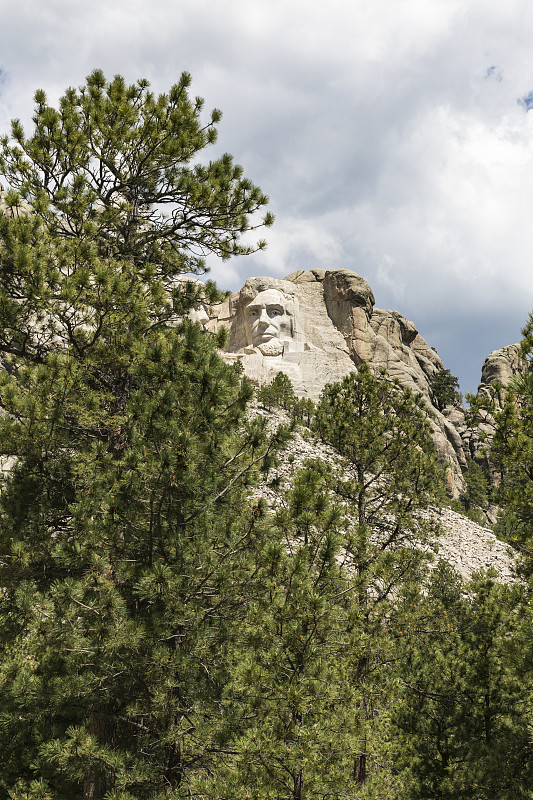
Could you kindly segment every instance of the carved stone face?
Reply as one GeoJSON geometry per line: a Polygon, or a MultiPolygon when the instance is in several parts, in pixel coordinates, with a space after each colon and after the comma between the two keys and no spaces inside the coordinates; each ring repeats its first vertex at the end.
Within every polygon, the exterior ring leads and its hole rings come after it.
{"type": "Polygon", "coordinates": [[[283,293],[276,289],[268,289],[258,293],[254,299],[248,304],[245,310],[245,323],[248,340],[251,345],[257,348],[265,355],[281,355],[283,351],[283,343],[293,338],[293,320],[290,308],[290,302],[283,293]]]}

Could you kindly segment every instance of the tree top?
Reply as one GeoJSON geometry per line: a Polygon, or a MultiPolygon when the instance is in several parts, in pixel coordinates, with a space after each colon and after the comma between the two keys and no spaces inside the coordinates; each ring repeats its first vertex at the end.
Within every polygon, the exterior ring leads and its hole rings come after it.
{"type": "Polygon", "coordinates": [[[101,70],[93,70],[82,87],[67,89],[56,108],[48,104],[44,90],[35,92],[34,129],[28,136],[19,120],[12,120],[11,135],[0,138],[0,175],[8,182],[2,199],[5,208],[14,216],[29,211],[39,217],[52,237],[64,240],[84,240],[96,243],[98,256],[140,263],[151,262],[159,272],[170,276],[185,272],[205,272],[205,255],[213,253],[224,259],[265,247],[263,239],[251,245],[240,242],[243,234],[274,221],[269,212],[257,221],[257,212],[269,202],[265,194],[243,175],[243,170],[228,153],[206,164],[199,163],[199,152],[216,141],[221,112],[215,108],[206,122],[202,120],[203,98],[189,96],[191,77],[186,71],[167,93],[155,95],[144,78],[129,86],[120,74],[108,81],[101,70]]]}

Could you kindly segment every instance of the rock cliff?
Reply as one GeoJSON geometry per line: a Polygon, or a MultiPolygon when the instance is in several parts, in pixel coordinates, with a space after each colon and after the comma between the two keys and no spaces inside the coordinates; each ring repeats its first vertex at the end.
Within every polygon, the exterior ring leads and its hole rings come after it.
{"type": "MultiPolygon", "coordinates": [[[[440,410],[435,404],[430,385],[431,377],[445,366],[436,352],[420,335],[415,325],[398,312],[376,307],[372,289],[364,278],[347,269],[321,270],[297,270],[282,280],[266,277],[249,278],[239,292],[233,294],[224,302],[209,309],[208,329],[215,331],[223,325],[230,330],[225,357],[230,362],[240,362],[246,374],[259,385],[271,381],[280,370],[291,379],[297,394],[317,400],[325,384],[340,380],[359,365],[365,363],[423,396],[427,405],[435,443],[442,460],[446,465],[451,495],[457,495],[463,486],[462,473],[468,456],[476,453],[480,437],[466,426],[464,408],[457,404],[440,410]]],[[[517,345],[511,345],[491,354],[484,364],[480,391],[488,393],[496,380],[504,384],[521,368],[517,345]]]]}
{"type": "MultiPolygon", "coordinates": [[[[486,397],[492,400],[497,410],[501,410],[503,395],[501,390],[508,386],[512,378],[523,372],[527,364],[520,354],[520,344],[515,343],[491,352],[484,361],[481,374],[481,381],[478,387],[478,396],[486,397]]],[[[484,416],[475,429],[466,429],[463,433],[463,438],[471,454],[478,455],[490,444],[495,431],[495,421],[493,416],[485,411],[484,416]]]]}

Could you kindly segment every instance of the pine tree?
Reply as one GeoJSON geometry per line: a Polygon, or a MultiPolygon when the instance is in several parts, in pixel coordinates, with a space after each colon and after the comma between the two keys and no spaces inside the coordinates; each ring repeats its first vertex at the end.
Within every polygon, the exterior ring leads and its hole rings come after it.
{"type": "Polygon", "coordinates": [[[307,397],[308,398],[297,398],[290,410],[291,418],[298,423],[303,424],[307,427],[311,427],[311,421],[315,411],[315,404],[311,398],[307,397]]]}
{"type": "MultiPolygon", "coordinates": [[[[197,153],[216,141],[221,112],[215,109],[207,123],[201,122],[202,98],[189,99],[190,74],[184,73],[168,94],[154,95],[145,79],[128,86],[120,75],[108,83],[100,70],[95,70],[79,90],[69,88],[60,100],[58,110],[48,105],[44,91],[35,92],[34,135],[27,137],[18,119],[12,123],[12,144],[6,135],[1,141],[0,172],[9,183],[3,201],[15,215],[30,209],[49,236],[71,244],[75,252],[84,244],[103,258],[132,262],[141,269],[149,268],[165,278],[183,272],[204,271],[203,254],[214,253],[222,257],[251,252],[255,247],[239,242],[243,233],[253,228],[250,217],[268,201],[265,195],[247,179],[228,154],[206,165],[194,162],[197,153]]],[[[271,224],[274,218],[268,213],[260,224],[271,224]]]]}
{"type": "Polygon", "coordinates": [[[488,509],[489,503],[490,484],[481,462],[468,457],[466,469],[463,474],[465,485],[465,489],[455,504],[461,513],[465,513],[470,519],[481,524],[486,523],[486,519],[482,513],[488,509]]]}
{"type": "Polygon", "coordinates": [[[523,588],[498,585],[490,575],[478,574],[465,585],[451,567],[441,561],[426,591],[411,596],[413,626],[403,631],[398,640],[398,672],[400,691],[392,710],[393,761],[401,774],[404,786],[402,797],[406,800],[468,800],[530,798],[533,778],[533,753],[529,736],[531,674],[522,656],[514,661],[513,652],[523,641],[523,588]]]}
{"type": "MultiPolygon", "coordinates": [[[[317,407],[313,425],[318,434],[337,449],[347,459],[347,476],[338,475],[334,488],[338,496],[347,507],[353,519],[343,543],[354,574],[361,627],[367,647],[358,657],[352,676],[354,686],[369,687],[379,682],[388,646],[386,631],[394,619],[394,596],[406,582],[420,580],[420,570],[425,558],[420,547],[433,541],[437,526],[421,513],[443,495],[444,480],[437,459],[422,398],[381,377],[374,376],[364,364],[341,382],[325,387],[317,407]]],[[[363,734],[354,760],[353,781],[362,788],[368,780],[368,769],[371,721],[376,712],[374,699],[369,691],[362,693],[360,715],[368,721],[368,734],[363,734]]]]}
{"type": "Polygon", "coordinates": [[[286,374],[280,371],[270,383],[266,384],[260,388],[257,394],[258,400],[269,408],[278,407],[288,411],[292,409],[297,401],[291,381],[286,374]]]}
{"type": "Polygon", "coordinates": [[[350,679],[360,645],[359,608],[354,601],[354,586],[342,546],[342,512],[329,499],[328,468],[322,462],[307,462],[295,477],[284,507],[275,515],[273,533],[259,559],[253,580],[254,601],[250,604],[243,629],[242,652],[225,695],[241,731],[234,741],[236,754],[212,781],[207,778],[200,790],[209,798],[286,798],[290,800],[352,796],[351,764],[360,730],[358,693],[350,679]]]}
{"type": "Polygon", "coordinates": [[[0,638],[4,650],[0,663],[1,748],[0,797],[158,798],[187,796],[197,772],[210,769],[225,744],[219,723],[221,691],[226,682],[235,620],[247,601],[246,564],[263,524],[255,501],[247,501],[247,486],[284,434],[265,437],[264,422],[244,420],[251,386],[217,356],[218,341],[181,317],[205,295],[176,281],[182,271],[201,271],[206,252],[226,257],[252,250],[238,241],[251,224],[249,218],[267,199],[226,156],[203,167],[195,154],[214,139],[218,111],[205,126],[200,122],[201,100],[189,101],[187,74],[167,94],[154,98],[144,81],[128,87],[119,76],[108,84],[97,70],[79,91],[69,89],[54,110],[41,92],[36,93],[35,133],[27,138],[18,122],[13,123],[14,144],[2,139],[0,171],[9,183],[0,215],[0,349],[6,369],[0,374],[0,452],[11,466],[0,497],[0,638]]]}
{"type": "Polygon", "coordinates": [[[451,374],[450,370],[443,368],[434,373],[429,382],[432,398],[435,405],[440,411],[444,410],[446,406],[459,404],[462,398],[459,389],[458,379],[451,374]]]}

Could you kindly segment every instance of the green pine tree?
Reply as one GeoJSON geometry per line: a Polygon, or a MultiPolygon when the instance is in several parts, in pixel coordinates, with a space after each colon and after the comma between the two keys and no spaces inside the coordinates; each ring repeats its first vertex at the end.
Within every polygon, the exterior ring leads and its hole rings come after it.
{"type": "Polygon", "coordinates": [[[392,759],[401,776],[404,800],[507,800],[530,797],[533,784],[533,752],[529,735],[531,676],[522,657],[515,663],[512,653],[523,639],[523,588],[498,585],[490,575],[478,574],[465,585],[451,567],[440,562],[425,593],[420,591],[410,598],[413,624],[398,637],[398,674],[400,690],[392,710],[392,759]]]}
{"type": "Polygon", "coordinates": [[[218,340],[209,338],[197,325],[179,319],[205,295],[176,281],[180,273],[200,271],[207,252],[225,257],[252,250],[240,244],[240,234],[253,227],[250,217],[267,199],[226,156],[205,166],[197,163],[197,152],[215,139],[216,111],[206,125],[200,121],[201,100],[189,100],[187,74],[167,94],[154,98],[145,81],[128,87],[119,76],[108,83],[97,70],[80,90],[69,89],[54,110],[41,92],[36,93],[35,133],[27,138],[18,122],[13,123],[13,141],[1,140],[0,172],[8,182],[0,215],[0,352],[6,368],[0,375],[0,452],[11,468],[0,496],[0,637],[3,652],[0,662],[0,797],[125,799],[187,796],[198,773],[211,769],[226,745],[220,698],[227,679],[237,620],[248,602],[247,565],[261,536],[262,513],[256,501],[247,501],[247,485],[270,460],[283,431],[267,438],[263,422],[244,420],[251,386],[217,356],[218,340]]]}
{"type": "MultiPolygon", "coordinates": [[[[83,254],[83,246],[95,249],[99,257],[131,262],[141,270],[148,269],[166,279],[183,272],[204,271],[203,254],[214,253],[224,258],[253,251],[253,246],[241,244],[241,235],[254,227],[250,217],[268,201],[264,194],[242,175],[242,170],[227,154],[207,164],[195,163],[196,154],[216,141],[221,112],[214,109],[208,122],[201,121],[202,98],[189,98],[190,75],[185,72],[167,94],[153,95],[146,79],[129,86],[120,75],[108,83],[100,70],[95,70],[79,90],[68,88],[57,109],[48,105],[44,91],[35,92],[34,135],[27,137],[19,120],[12,122],[11,140],[6,136],[1,139],[0,171],[9,185],[2,202],[16,216],[28,210],[42,223],[41,229],[56,240],[71,244],[67,251],[71,271],[75,264],[70,251],[83,254]]],[[[260,224],[270,225],[274,218],[268,213],[260,224]]]]}
{"type": "Polygon", "coordinates": [[[340,382],[326,387],[318,404],[313,425],[318,434],[337,449],[347,460],[346,474],[337,476],[334,489],[351,516],[352,523],[345,537],[344,546],[353,573],[362,634],[366,643],[364,650],[359,654],[352,675],[355,687],[364,687],[360,702],[360,717],[367,721],[367,733],[361,736],[359,751],[355,755],[353,770],[354,783],[363,789],[369,778],[368,764],[372,753],[372,729],[379,712],[371,687],[381,683],[390,643],[388,635],[395,618],[395,598],[409,582],[421,580],[421,569],[425,559],[421,546],[433,543],[437,526],[421,513],[444,495],[444,479],[436,455],[422,398],[392,382],[373,375],[365,364],[340,382]]]}
{"type": "Polygon", "coordinates": [[[225,694],[241,733],[235,740],[236,756],[229,759],[225,769],[211,779],[206,777],[201,794],[210,798],[283,798],[295,800],[352,796],[352,776],[353,754],[361,733],[358,690],[350,679],[360,647],[359,609],[354,600],[355,589],[342,547],[342,512],[330,502],[327,467],[321,462],[308,462],[296,475],[284,508],[275,516],[273,534],[260,558],[253,580],[254,601],[250,604],[243,628],[242,649],[234,674],[225,694]]]}
{"type": "Polygon", "coordinates": [[[465,490],[453,504],[461,513],[465,513],[472,520],[481,524],[486,524],[486,518],[483,513],[488,509],[491,489],[488,477],[480,461],[468,457],[466,469],[463,474],[465,485],[465,490]]]}
{"type": "Polygon", "coordinates": [[[270,383],[266,384],[259,389],[257,394],[258,400],[269,408],[278,407],[288,411],[292,409],[297,401],[292,384],[288,376],[280,370],[270,383]]]}
{"type": "Polygon", "coordinates": [[[462,398],[459,389],[458,379],[451,374],[450,370],[442,368],[434,373],[429,381],[429,385],[431,396],[435,406],[442,412],[447,405],[456,405],[461,403],[462,398]]]}
{"type": "Polygon", "coordinates": [[[290,410],[292,419],[296,422],[304,425],[309,428],[315,411],[315,404],[311,398],[297,398],[290,410]]]}

